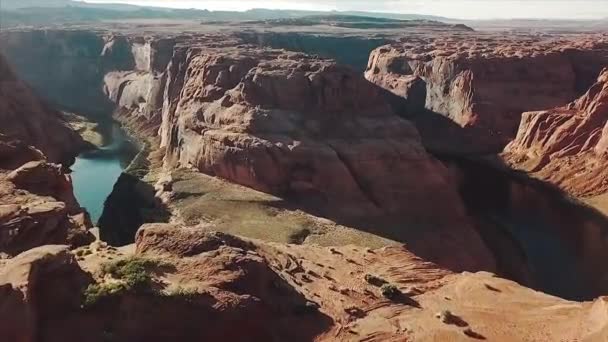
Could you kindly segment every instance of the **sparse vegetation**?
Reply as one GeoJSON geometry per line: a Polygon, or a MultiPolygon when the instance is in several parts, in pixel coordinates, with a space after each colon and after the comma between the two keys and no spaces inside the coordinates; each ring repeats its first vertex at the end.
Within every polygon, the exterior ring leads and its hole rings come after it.
{"type": "Polygon", "coordinates": [[[381,288],[381,292],[384,297],[388,299],[393,300],[401,296],[402,292],[394,285],[390,284],[383,284],[381,288]]]}
{"type": "Polygon", "coordinates": [[[113,262],[103,264],[101,269],[102,275],[110,275],[115,279],[121,280],[127,285],[128,289],[133,289],[138,290],[149,288],[152,280],[149,269],[156,267],[162,267],[164,263],[156,260],[134,257],[133,258],[123,259],[113,262]]]}
{"type": "Polygon", "coordinates": [[[169,291],[164,293],[164,296],[169,297],[182,299],[189,302],[195,299],[199,294],[198,290],[195,288],[187,288],[179,286],[169,291]]]}
{"type": "Polygon", "coordinates": [[[103,264],[100,270],[100,277],[111,276],[112,280],[107,282],[92,284],[87,287],[84,292],[83,306],[89,306],[93,305],[103,298],[115,296],[129,291],[136,292],[141,292],[152,291],[153,280],[151,269],[160,267],[169,266],[165,263],[157,260],[136,257],[129,258],[103,264]]]}
{"type": "Polygon", "coordinates": [[[374,286],[379,287],[383,286],[383,285],[387,284],[387,281],[377,276],[370,274],[365,274],[364,278],[366,282],[374,286]]]}
{"type": "Polygon", "coordinates": [[[83,306],[88,307],[94,305],[99,302],[102,298],[106,298],[118,295],[123,293],[128,290],[124,283],[116,282],[114,283],[96,284],[92,284],[88,286],[85,290],[83,294],[83,306]]]}

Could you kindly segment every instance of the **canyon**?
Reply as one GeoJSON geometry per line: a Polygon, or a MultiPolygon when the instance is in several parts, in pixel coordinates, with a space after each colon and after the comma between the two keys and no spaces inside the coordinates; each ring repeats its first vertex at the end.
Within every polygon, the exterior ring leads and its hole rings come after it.
{"type": "Polygon", "coordinates": [[[93,27],[3,30],[0,34],[0,90],[0,117],[13,125],[0,127],[0,333],[15,341],[196,340],[411,341],[455,341],[475,339],[537,341],[569,340],[602,341],[608,339],[608,224],[603,198],[608,194],[605,168],[608,158],[608,35],[599,33],[552,34],[476,32],[466,26],[414,21],[398,29],[339,25],[332,18],[311,25],[287,21],[247,22],[236,28],[228,24],[100,24],[93,27]],[[127,159],[107,183],[114,187],[93,200],[102,210],[93,221],[73,194],[91,191],[96,175],[77,181],[80,157],[105,152],[73,132],[73,117],[61,112],[76,113],[95,123],[112,146],[108,128],[118,123],[139,149],[113,158],[127,159]]]}

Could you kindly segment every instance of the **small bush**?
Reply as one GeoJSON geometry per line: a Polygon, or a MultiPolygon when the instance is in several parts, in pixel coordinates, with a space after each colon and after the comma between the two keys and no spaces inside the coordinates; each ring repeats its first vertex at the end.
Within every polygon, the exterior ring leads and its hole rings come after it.
{"type": "Polygon", "coordinates": [[[130,291],[150,291],[153,284],[150,268],[159,267],[167,265],[159,261],[148,259],[133,257],[127,259],[123,259],[113,262],[103,263],[100,271],[102,276],[110,275],[115,281],[106,283],[96,284],[92,284],[87,287],[83,294],[83,307],[95,305],[100,299],[115,296],[130,291]]]}
{"type": "Polygon", "coordinates": [[[172,297],[179,298],[185,300],[189,302],[195,299],[199,294],[198,290],[195,288],[186,288],[179,286],[168,292],[164,293],[164,296],[168,297],[172,297]]]}
{"type": "Polygon", "coordinates": [[[102,275],[110,274],[113,278],[124,281],[128,289],[140,290],[149,288],[152,282],[152,278],[149,269],[156,267],[160,267],[164,265],[161,261],[135,257],[123,259],[113,262],[103,264],[101,269],[102,275]]]}
{"type": "Polygon", "coordinates": [[[106,298],[118,295],[128,290],[125,284],[121,283],[109,283],[107,284],[92,284],[87,287],[84,292],[84,296],[83,305],[85,307],[91,306],[99,302],[102,298],[106,298]]]}
{"type": "Polygon", "coordinates": [[[364,274],[366,275],[364,277],[365,281],[374,286],[380,287],[388,283],[383,279],[374,275],[368,274],[364,274]]]}
{"type": "Polygon", "coordinates": [[[384,297],[392,300],[397,298],[401,296],[402,294],[400,290],[394,285],[390,284],[383,284],[381,288],[381,292],[384,297]]]}

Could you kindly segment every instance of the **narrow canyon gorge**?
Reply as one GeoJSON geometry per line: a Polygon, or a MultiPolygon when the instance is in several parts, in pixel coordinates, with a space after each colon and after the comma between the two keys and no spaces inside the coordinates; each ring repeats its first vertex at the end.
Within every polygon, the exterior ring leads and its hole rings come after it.
{"type": "Polygon", "coordinates": [[[242,29],[219,23],[200,26],[121,24],[45,29],[11,29],[0,31],[0,335],[11,341],[464,341],[472,339],[495,341],[608,341],[608,101],[608,33],[503,33],[474,31],[470,27],[422,20],[394,29],[386,22],[377,35],[369,33],[362,23],[337,25],[332,16],[329,23],[247,22],[242,29]]]}

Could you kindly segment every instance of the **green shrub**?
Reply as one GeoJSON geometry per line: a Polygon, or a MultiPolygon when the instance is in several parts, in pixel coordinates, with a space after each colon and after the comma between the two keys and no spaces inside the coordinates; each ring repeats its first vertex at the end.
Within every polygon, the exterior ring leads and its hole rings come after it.
{"type": "Polygon", "coordinates": [[[394,285],[390,284],[383,284],[381,288],[381,292],[384,297],[392,300],[397,298],[401,296],[402,294],[400,290],[394,285]]]}
{"type": "Polygon", "coordinates": [[[83,305],[85,307],[91,306],[99,302],[102,298],[106,298],[118,295],[127,291],[126,285],[122,283],[108,283],[106,284],[92,284],[87,287],[84,292],[84,296],[83,305]]]}
{"type": "Polygon", "coordinates": [[[115,296],[130,291],[150,291],[153,284],[153,281],[150,269],[152,268],[165,266],[166,264],[156,260],[134,257],[123,259],[102,264],[100,272],[102,276],[110,275],[115,281],[106,283],[96,284],[92,284],[87,287],[83,294],[83,307],[95,305],[100,299],[115,296]]]}
{"type": "Polygon", "coordinates": [[[377,276],[369,274],[365,274],[364,279],[366,280],[365,281],[374,286],[380,287],[388,283],[387,282],[387,281],[377,276]]]}
{"type": "Polygon", "coordinates": [[[129,290],[139,290],[148,289],[152,283],[152,278],[149,269],[156,267],[160,267],[164,265],[160,261],[136,257],[123,259],[113,262],[103,264],[101,269],[102,275],[110,275],[114,278],[123,281],[129,290]]]}

